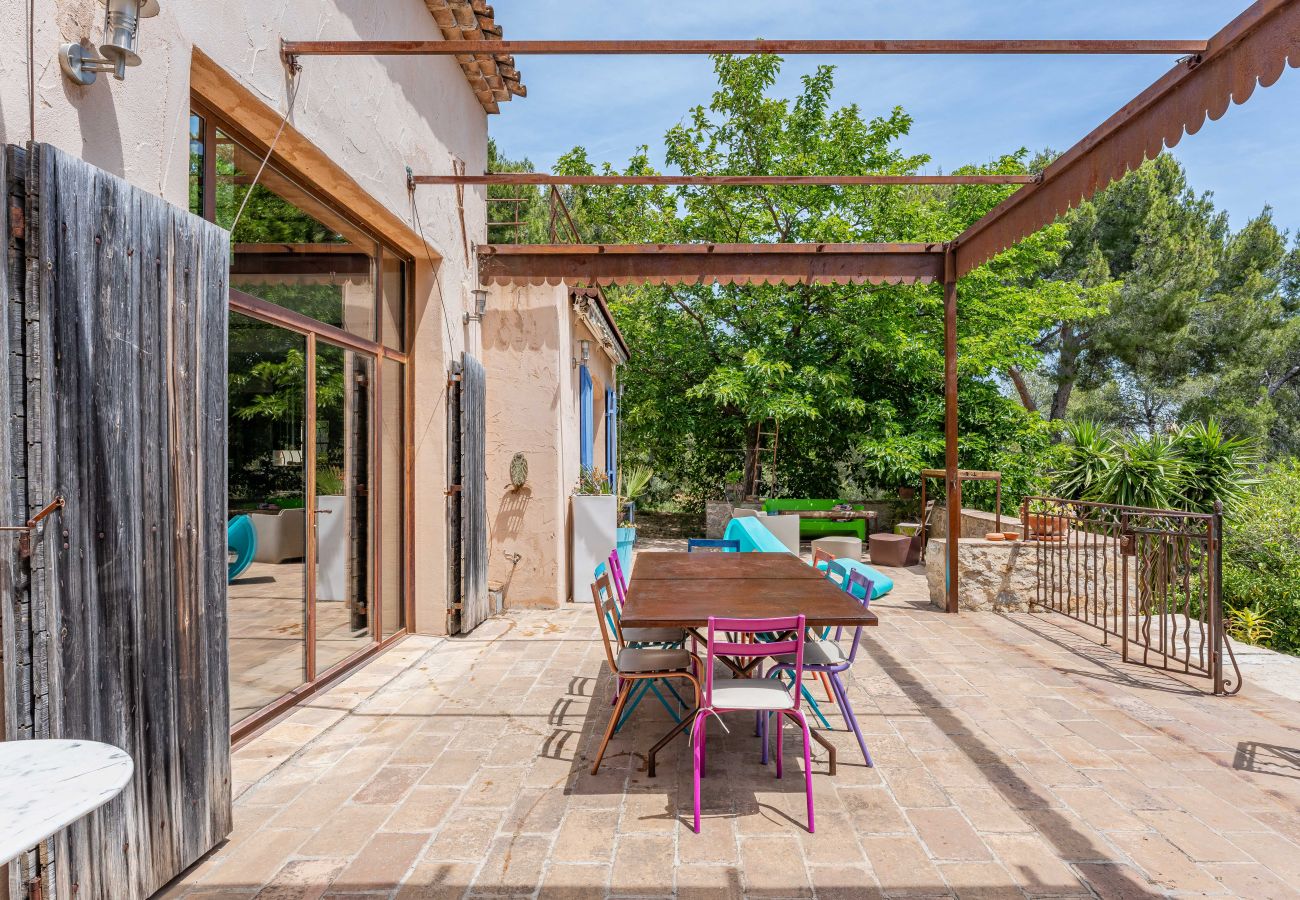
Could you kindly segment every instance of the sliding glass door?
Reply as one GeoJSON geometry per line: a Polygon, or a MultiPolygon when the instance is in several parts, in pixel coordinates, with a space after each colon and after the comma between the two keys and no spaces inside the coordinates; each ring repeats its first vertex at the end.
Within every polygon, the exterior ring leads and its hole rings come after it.
{"type": "Polygon", "coordinates": [[[374,548],[371,540],[373,516],[371,482],[371,399],[375,361],[365,355],[317,340],[315,357],[316,427],[314,597],[315,669],[324,672],[366,647],[373,640],[371,607],[374,548]]]}
{"type": "Polygon", "coordinates": [[[311,186],[242,137],[207,110],[197,107],[190,121],[192,208],[231,231],[232,252],[229,376],[229,635],[233,732],[239,738],[405,632],[409,624],[407,513],[409,509],[409,360],[407,352],[409,264],[311,186]]]}
{"type": "Polygon", "coordinates": [[[229,323],[228,482],[231,563],[228,590],[228,613],[231,722],[241,721],[307,682],[307,650],[305,626],[308,613],[305,507],[309,451],[304,442],[307,414],[307,337],[245,315],[231,314],[229,323]]]}

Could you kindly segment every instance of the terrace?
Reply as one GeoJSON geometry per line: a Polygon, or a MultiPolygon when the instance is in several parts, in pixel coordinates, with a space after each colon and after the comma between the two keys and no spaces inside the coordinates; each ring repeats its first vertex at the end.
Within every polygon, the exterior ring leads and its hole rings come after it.
{"type": "MultiPolygon", "coordinates": [[[[1230,667],[1222,598],[1223,507],[1189,513],[1075,499],[1026,497],[1021,542],[992,552],[1026,563],[1016,595],[969,569],[989,548],[964,540],[959,415],[959,282],[1300,61],[1300,0],[1258,0],[1207,41],[502,41],[486,3],[427,2],[445,39],[279,41],[287,92],[282,118],[263,88],[224,72],[181,32],[191,72],[189,212],[36,137],[34,86],[30,144],[0,156],[11,214],[2,221],[14,280],[7,421],[23,423],[0,461],[16,489],[0,509],[16,539],[3,567],[4,744],[20,764],[0,766],[0,846],[7,869],[0,897],[382,897],[1293,896],[1300,892],[1300,690],[1263,654],[1230,667]],[[835,700],[808,681],[826,715],[810,762],[800,735],[776,733],[792,771],[760,763],[749,710],[714,727],[707,702],[679,715],[711,726],[701,830],[698,737],[650,750],[679,714],[648,701],[608,740],[636,677],[659,678],[669,666],[620,669],[616,680],[606,630],[623,606],[589,607],[568,468],[550,466],[555,505],[536,529],[513,499],[501,506],[519,533],[544,535],[575,600],[551,578],[551,609],[490,614],[488,485],[504,468],[490,457],[491,393],[528,404],[486,374],[517,366],[527,340],[484,341],[483,315],[535,300],[557,314],[544,393],[574,401],[586,481],[597,440],[589,335],[606,348],[607,472],[619,463],[613,371],[628,350],[598,294],[603,285],[933,285],[933,338],[942,338],[944,528],[927,567],[884,567],[894,587],[871,605],[787,557],[736,559],[723,599],[715,576],[686,571],[659,599],[673,629],[747,616],[757,640],[722,651],[736,672],[767,637],[797,646],[822,625],[868,624],[835,700]],[[312,56],[453,56],[485,111],[522,92],[512,53],[1151,54],[1176,57],[1172,69],[1036,175],[612,175],[416,174],[440,135],[416,131],[365,163],[393,177],[376,200],[358,180],[362,145],[335,161],[305,135],[338,129],[329,117],[288,130],[301,77],[329,78],[312,56]],[[465,188],[560,185],[709,187],[1000,186],[1015,188],[960,231],[924,242],[595,244],[565,242],[533,245],[473,244],[465,188]],[[256,187],[302,199],[298,223],[326,227],[331,241],[235,241],[221,226],[218,180],[247,187],[230,230],[256,187]],[[232,546],[225,513],[268,514],[268,498],[303,512],[295,551],[262,559],[232,546]],[[268,395],[229,408],[242,374],[267,365],[287,374],[283,421],[240,426],[268,395]],[[330,310],[317,317],[248,292],[306,261],[299,286],[329,288],[330,310]],[[439,186],[445,258],[435,264],[416,202],[439,186]],[[132,227],[104,235],[86,212],[87,197],[132,227]],[[108,754],[74,772],[55,755],[92,746],[108,754]],[[416,285],[435,292],[442,315],[416,315],[416,285]],[[354,323],[337,276],[357,275],[354,323]],[[231,591],[228,550],[248,576],[231,591]],[[265,476],[235,492],[230,473],[265,476]],[[863,735],[842,727],[851,703],[863,735]],[[333,181],[317,211],[314,181],[333,181]]],[[[549,421],[534,459],[563,458],[565,419],[549,421]]],[[[511,447],[510,490],[529,489],[527,456],[498,431],[496,444],[511,447]]],[[[779,695],[799,712],[800,695],[727,676],[734,693],[779,695]]],[[[634,579],[626,620],[648,615],[634,579]]],[[[856,563],[862,548],[826,563],[856,563]]]]}
{"type": "MultiPolygon", "coordinates": [[[[1300,888],[1300,787],[1296,727],[1300,706],[1251,680],[1231,702],[1207,694],[1203,685],[1132,665],[1061,615],[947,615],[931,604],[922,568],[894,569],[895,590],[872,604],[882,623],[867,632],[847,685],[876,764],[868,769],[835,712],[827,737],[840,751],[833,778],[821,751],[812,760],[819,830],[806,832],[800,764],[779,781],[759,763],[757,742],[745,726],[713,731],[701,834],[691,832],[691,761],[685,740],[672,743],[649,778],[644,752],[671,723],[658,704],[645,703],[610,744],[599,776],[588,771],[607,719],[612,687],[591,606],[509,614],[460,639],[413,637],[234,752],[235,832],[162,897],[458,897],[472,895],[567,897],[1161,896],[1176,893],[1258,897],[1294,895],[1300,888]]],[[[798,738],[787,731],[788,759],[798,760],[798,738]]]]}

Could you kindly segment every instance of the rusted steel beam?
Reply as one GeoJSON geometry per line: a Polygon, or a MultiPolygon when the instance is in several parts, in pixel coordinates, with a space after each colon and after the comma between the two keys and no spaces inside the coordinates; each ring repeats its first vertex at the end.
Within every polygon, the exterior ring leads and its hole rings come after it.
{"type": "Polygon", "coordinates": [[[848,39],[844,40],[702,40],[319,40],[282,42],[282,55],[286,58],[311,55],[474,55],[478,56],[573,55],[654,55],[773,54],[788,55],[967,54],[1012,55],[1039,54],[1096,55],[1134,54],[1180,56],[1205,52],[1205,40],[980,39],[930,40],[848,39]]]}
{"type": "Polygon", "coordinates": [[[944,303],[944,329],[945,483],[945,499],[947,519],[947,530],[945,544],[945,589],[946,609],[948,613],[958,613],[960,608],[960,577],[959,556],[961,529],[961,504],[962,486],[959,466],[958,417],[957,312],[957,284],[956,261],[952,248],[948,246],[943,255],[944,303]]]}
{"type": "Polygon", "coordinates": [[[478,248],[478,271],[483,285],[512,283],[535,284],[564,282],[573,285],[697,283],[749,284],[754,283],[907,283],[936,281],[943,276],[943,244],[663,244],[659,245],[488,245],[478,248]]]}
{"type": "Polygon", "coordinates": [[[1232,103],[1245,103],[1258,85],[1268,87],[1275,83],[1288,65],[1300,66],[1300,0],[1258,0],[1210,40],[1205,51],[1181,62],[1044,170],[1041,182],[1016,192],[956,238],[959,277],[1046,225],[1167,147],[1175,147],[1185,133],[1196,134],[1207,119],[1220,119],[1232,103]]]}
{"type": "Polygon", "coordinates": [[[489,173],[481,175],[416,175],[411,181],[418,185],[450,185],[627,186],[850,186],[883,185],[1018,185],[1031,184],[1038,180],[1038,175],[918,175],[732,176],[665,175],[643,176],[605,175],[593,176],[571,176],[537,173],[489,173]]]}

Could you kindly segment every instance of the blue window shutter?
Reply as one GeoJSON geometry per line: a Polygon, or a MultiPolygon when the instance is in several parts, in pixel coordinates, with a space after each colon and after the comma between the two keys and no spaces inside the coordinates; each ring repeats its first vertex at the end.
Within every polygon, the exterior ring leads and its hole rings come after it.
{"type": "Polygon", "coordinates": [[[580,464],[583,469],[590,470],[594,465],[594,417],[593,384],[588,368],[584,365],[580,367],[580,464]]]}
{"type": "Polygon", "coordinates": [[[611,389],[605,389],[605,446],[606,470],[610,479],[611,489],[617,491],[617,446],[616,441],[617,403],[615,391],[611,389]]]}

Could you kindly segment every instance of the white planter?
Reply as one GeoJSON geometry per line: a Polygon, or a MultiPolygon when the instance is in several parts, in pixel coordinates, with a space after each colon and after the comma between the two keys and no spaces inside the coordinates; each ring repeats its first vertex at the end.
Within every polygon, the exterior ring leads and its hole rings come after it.
{"type": "Polygon", "coordinates": [[[615,495],[573,495],[572,500],[572,511],[573,535],[570,574],[571,578],[570,593],[574,602],[590,602],[592,598],[591,589],[596,567],[605,562],[616,547],[617,501],[615,495]]]}
{"type": "Polygon", "coordinates": [[[341,602],[347,599],[348,585],[347,581],[349,554],[349,506],[347,497],[340,495],[321,495],[316,498],[317,575],[316,598],[318,602],[341,602]]]}

